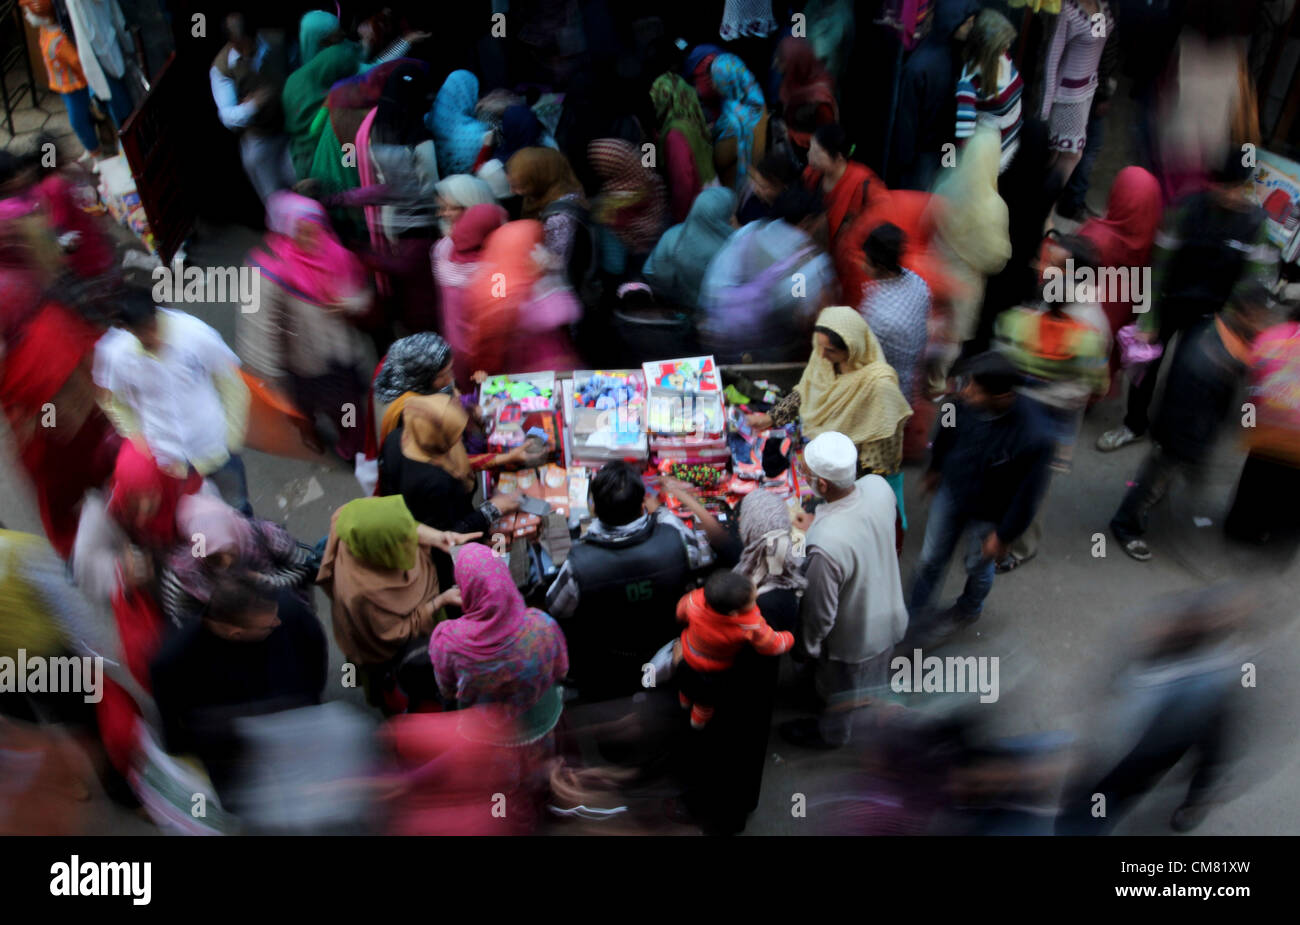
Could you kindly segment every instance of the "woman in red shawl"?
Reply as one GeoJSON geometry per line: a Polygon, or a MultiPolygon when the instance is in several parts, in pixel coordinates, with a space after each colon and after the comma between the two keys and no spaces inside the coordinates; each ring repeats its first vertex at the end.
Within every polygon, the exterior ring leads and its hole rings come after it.
{"type": "Polygon", "coordinates": [[[467,368],[492,374],[576,368],[578,361],[568,330],[581,316],[581,306],[574,294],[557,276],[546,272],[542,225],[533,219],[507,223],[488,236],[478,269],[467,288],[465,302],[466,317],[472,320],[465,352],[467,368]]]}
{"type": "Polygon", "coordinates": [[[76,534],[79,505],[86,491],[107,480],[120,439],[96,403],[90,369],[94,346],[100,332],[68,308],[47,299],[44,289],[53,276],[38,257],[32,236],[44,234],[42,228],[32,226],[34,204],[27,200],[6,200],[0,206],[0,402],[15,437],[19,458],[32,481],[46,536],[62,557],[69,557],[76,534]]]}
{"type": "MultiPolygon", "coordinates": [[[[1159,181],[1149,172],[1139,166],[1128,166],[1118,173],[1110,190],[1105,217],[1089,219],[1077,233],[1092,243],[1096,251],[1098,267],[1120,268],[1148,266],[1155,237],[1163,216],[1162,197],[1159,181]]],[[[1105,301],[1103,308],[1110,323],[1113,347],[1110,364],[1112,391],[1118,386],[1119,348],[1115,336],[1118,330],[1131,322],[1133,315],[1132,299],[1105,301]]]]}
{"type": "Polygon", "coordinates": [[[813,135],[809,151],[809,166],[804,170],[803,180],[805,187],[819,192],[823,197],[828,224],[829,250],[835,253],[841,233],[851,227],[859,215],[867,211],[878,197],[886,192],[882,181],[866,166],[848,158],[852,150],[843,128],[835,123],[819,127],[813,135]]]}
{"type": "Polygon", "coordinates": [[[789,36],[781,40],[777,50],[776,63],[783,76],[779,92],[788,133],[792,142],[801,149],[808,150],[815,128],[838,121],[838,108],[834,93],[834,80],[817,57],[811,43],[805,38],[789,36]]]}

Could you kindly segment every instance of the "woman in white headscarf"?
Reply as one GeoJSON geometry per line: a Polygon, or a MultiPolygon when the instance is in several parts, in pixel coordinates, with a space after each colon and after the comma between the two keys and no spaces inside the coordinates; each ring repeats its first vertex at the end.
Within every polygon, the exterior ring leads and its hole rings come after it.
{"type": "Polygon", "coordinates": [[[497,203],[497,198],[488,183],[478,177],[467,174],[454,174],[444,178],[435,184],[434,188],[438,210],[439,227],[443,236],[449,236],[455,223],[466,210],[475,205],[497,203]]]}

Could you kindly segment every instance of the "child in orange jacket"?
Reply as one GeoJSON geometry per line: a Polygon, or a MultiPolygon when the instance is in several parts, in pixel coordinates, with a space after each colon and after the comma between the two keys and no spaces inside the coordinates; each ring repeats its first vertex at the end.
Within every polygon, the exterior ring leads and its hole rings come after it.
{"type": "Polygon", "coordinates": [[[56,20],[51,0],[20,0],[27,21],[39,30],[39,42],[47,73],[49,88],[60,96],[65,106],[71,126],[88,155],[95,158],[102,152],[90,113],[90,93],[75,44],[63,33],[56,20]]]}
{"type": "Polygon", "coordinates": [[[794,641],[792,632],[776,632],[766,623],[757,606],[757,590],[749,579],[735,572],[720,570],[711,575],[704,588],[691,591],[678,602],[677,621],[688,623],[679,640],[677,673],[679,685],[679,703],[690,712],[692,728],[701,731],[713,715],[720,687],[736,656],[744,646],[750,645],[761,655],[779,655],[790,650],[794,641]]]}

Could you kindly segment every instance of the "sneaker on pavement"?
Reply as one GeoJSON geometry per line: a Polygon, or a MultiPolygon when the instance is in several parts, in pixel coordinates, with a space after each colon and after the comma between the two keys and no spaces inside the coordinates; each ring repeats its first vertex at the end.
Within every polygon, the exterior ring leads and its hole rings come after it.
{"type": "Polygon", "coordinates": [[[1122,548],[1129,556],[1138,561],[1147,561],[1151,559],[1152,555],[1147,545],[1143,539],[1136,538],[1122,543],[1122,548]]]}
{"type": "Polygon", "coordinates": [[[1126,426],[1122,425],[1118,428],[1105,432],[1097,441],[1097,449],[1103,452],[1110,452],[1143,439],[1143,435],[1136,434],[1126,426]]]}

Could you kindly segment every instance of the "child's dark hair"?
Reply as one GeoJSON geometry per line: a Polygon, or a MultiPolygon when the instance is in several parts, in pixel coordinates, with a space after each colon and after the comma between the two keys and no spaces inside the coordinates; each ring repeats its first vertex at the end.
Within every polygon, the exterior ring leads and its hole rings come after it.
{"type": "Polygon", "coordinates": [[[704,586],[704,597],[710,608],[719,613],[726,614],[740,612],[748,608],[754,589],[753,583],[743,575],[730,570],[718,570],[710,575],[704,586]]]}
{"type": "Polygon", "coordinates": [[[792,187],[780,193],[773,202],[771,209],[772,217],[793,225],[798,225],[807,219],[824,211],[823,199],[818,191],[792,187]]]}
{"type": "Polygon", "coordinates": [[[863,247],[866,255],[874,265],[890,273],[897,273],[901,271],[900,259],[906,243],[906,236],[900,228],[892,223],[885,222],[872,229],[865,241],[863,247]]]}
{"type": "Polygon", "coordinates": [[[833,158],[842,157],[846,159],[850,156],[852,149],[848,141],[847,135],[844,129],[840,124],[832,122],[819,126],[814,133],[814,137],[818,144],[833,158]]]}

